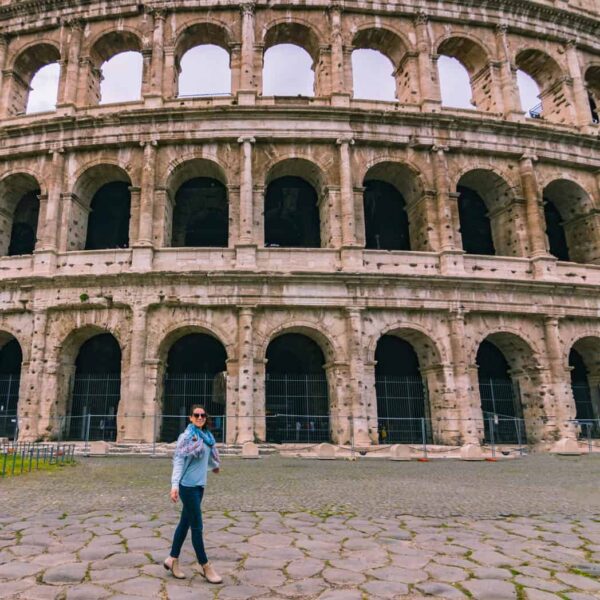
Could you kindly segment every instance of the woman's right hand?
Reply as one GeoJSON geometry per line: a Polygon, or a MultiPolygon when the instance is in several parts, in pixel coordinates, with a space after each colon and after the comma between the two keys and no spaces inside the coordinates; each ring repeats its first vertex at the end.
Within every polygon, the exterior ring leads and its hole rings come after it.
{"type": "Polygon", "coordinates": [[[175,503],[177,502],[179,498],[179,494],[178,489],[174,488],[175,489],[171,489],[170,494],[170,498],[173,503],[175,503]]]}

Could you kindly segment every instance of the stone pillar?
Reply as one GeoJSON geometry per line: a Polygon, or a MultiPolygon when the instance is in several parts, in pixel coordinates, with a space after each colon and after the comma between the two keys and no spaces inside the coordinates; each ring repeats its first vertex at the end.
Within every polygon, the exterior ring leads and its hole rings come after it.
{"type": "Polygon", "coordinates": [[[2,72],[2,88],[0,94],[0,118],[7,118],[14,115],[13,108],[13,95],[16,83],[15,79],[17,76],[12,69],[4,69],[2,72]]]}
{"type": "Polygon", "coordinates": [[[257,92],[255,70],[255,1],[244,1],[240,4],[240,8],[242,15],[242,34],[240,83],[238,93],[238,100],[239,104],[254,104],[257,92]]]}
{"type": "Polygon", "coordinates": [[[147,328],[147,308],[143,306],[135,306],[133,309],[128,369],[127,373],[122,373],[121,396],[118,408],[118,441],[137,442],[143,441],[145,370],[145,364],[146,342],[148,333],[147,328]]]}
{"type": "Polygon", "coordinates": [[[39,222],[43,228],[40,235],[41,243],[38,243],[38,250],[43,251],[57,252],[58,244],[59,227],[61,223],[61,198],[62,188],[64,184],[65,166],[65,154],[63,148],[58,148],[52,152],[52,157],[49,170],[47,174],[47,193],[46,210],[40,214],[39,222]]]}
{"type": "Polygon", "coordinates": [[[7,105],[4,101],[4,75],[6,63],[7,55],[8,40],[6,36],[0,33],[0,90],[2,90],[0,97],[3,102],[0,116],[3,116],[5,111],[7,110],[7,105]]]}
{"type": "Polygon", "coordinates": [[[250,441],[254,441],[254,365],[253,332],[253,308],[248,306],[240,306],[238,310],[238,400],[237,404],[238,410],[237,416],[238,426],[237,443],[241,444],[250,441]]]}
{"type": "Polygon", "coordinates": [[[346,445],[350,444],[353,438],[353,430],[351,426],[352,413],[351,400],[347,394],[347,383],[350,379],[350,372],[348,363],[329,362],[323,366],[326,373],[330,407],[330,431],[333,444],[346,445]]]}
{"type": "Polygon", "coordinates": [[[503,24],[496,27],[496,47],[499,64],[501,90],[505,117],[516,120],[524,120],[524,112],[521,106],[516,78],[516,72],[513,68],[511,62],[511,53],[507,36],[508,26],[503,24]]]}
{"type": "Polygon", "coordinates": [[[572,40],[566,44],[566,55],[568,68],[572,83],[574,105],[576,114],[576,124],[581,127],[586,127],[592,124],[592,116],[587,91],[583,79],[577,51],[576,42],[572,40]]]}
{"type": "Polygon", "coordinates": [[[434,56],[431,45],[428,28],[428,17],[424,12],[420,12],[414,21],[418,56],[419,83],[421,108],[422,112],[438,112],[441,106],[441,97],[437,67],[437,56],[434,56]]]}
{"type": "Polygon", "coordinates": [[[253,269],[256,265],[256,247],[253,228],[253,184],[252,161],[252,144],[255,143],[255,139],[250,137],[242,137],[237,140],[240,144],[240,171],[241,175],[240,186],[239,211],[239,229],[236,250],[236,263],[238,267],[253,269]]]}
{"type": "Polygon", "coordinates": [[[146,99],[149,99],[154,105],[159,106],[162,104],[163,96],[163,77],[165,61],[164,44],[164,28],[166,16],[166,11],[162,9],[157,9],[153,11],[154,24],[152,38],[152,48],[149,83],[148,89],[145,94],[146,99]]]}
{"type": "Polygon", "coordinates": [[[570,371],[563,362],[563,344],[560,337],[560,329],[559,318],[549,316],[544,319],[544,334],[550,377],[551,377],[549,394],[544,400],[544,409],[545,414],[541,415],[546,423],[541,432],[544,439],[558,439],[567,438],[576,439],[575,426],[567,421],[576,417],[576,410],[570,382],[570,371]]]}
{"type": "Polygon", "coordinates": [[[349,378],[347,386],[347,395],[351,408],[350,413],[353,419],[353,434],[355,446],[368,446],[371,442],[369,429],[367,405],[370,400],[365,392],[363,380],[363,330],[361,310],[355,307],[348,307],[346,313],[349,365],[349,378]]]}
{"type": "Polygon", "coordinates": [[[436,200],[438,231],[440,258],[440,268],[443,275],[461,274],[464,270],[463,263],[463,250],[458,246],[456,237],[458,232],[456,228],[458,209],[456,193],[451,193],[448,169],[445,152],[447,148],[439,146],[433,146],[431,159],[434,173],[436,192],[436,200]]]}
{"type": "Polygon", "coordinates": [[[40,399],[40,391],[43,387],[44,361],[46,338],[47,312],[43,310],[34,309],[32,316],[33,331],[29,353],[29,360],[22,364],[18,406],[19,441],[34,441],[44,433],[42,423],[48,423],[49,414],[42,414],[42,407],[40,399]]]}
{"type": "Polygon", "coordinates": [[[153,217],[156,164],[157,142],[153,140],[142,143],[143,151],[142,176],[141,185],[141,197],[138,232],[137,238],[135,241],[135,245],[152,246],[152,233],[153,217]]]}
{"type": "Polygon", "coordinates": [[[162,81],[162,97],[165,99],[171,99],[177,97],[177,91],[178,87],[177,82],[179,73],[175,65],[175,48],[172,46],[164,46],[164,59],[162,81]]]}
{"type": "Polygon", "coordinates": [[[451,311],[449,315],[450,339],[454,385],[454,400],[456,408],[456,413],[459,423],[449,423],[446,433],[458,431],[463,444],[473,443],[478,444],[483,435],[483,427],[482,412],[478,394],[473,393],[470,371],[471,369],[465,347],[467,341],[464,311],[460,307],[451,311]]]}
{"type": "Polygon", "coordinates": [[[521,182],[526,205],[527,223],[530,243],[529,244],[531,256],[534,260],[534,270],[539,278],[545,274],[545,267],[549,267],[548,262],[556,261],[549,254],[547,248],[547,238],[545,230],[545,220],[542,213],[541,194],[537,183],[534,166],[534,162],[538,157],[524,154],[519,163],[521,182]]]}
{"type": "MultiPolygon", "coordinates": [[[[331,98],[333,106],[347,106],[353,90],[347,88],[345,81],[345,60],[342,31],[342,10],[339,4],[334,3],[329,10],[329,16],[331,31],[331,98]]],[[[347,68],[351,69],[351,61],[347,68]]]]}
{"type": "Polygon", "coordinates": [[[66,62],[66,69],[61,67],[57,108],[66,107],[74,107],[76,102],[78,85],[82,36],[83,34],[83,23],[78,20],[74,20],[70,24],[68,47],[68,54],[66,62]]]}
{"type": "Polygon", "coordinates": [[[350,152],[350,147],[354,144],[354,140],[350,138],[342,138],[337,140],[340,152],[339,156],[340,168],[340,209],[342,242],[341,255],[342,264],[345,269],[357,270],[362,268],[363,263],[362,258],[362,250],[358,244],[356,232],[356,213],[354,188],[352,178],[352,172],[350,152]]]}
{"type": "Polygon", "coordinates": [[[89,99],[89,89],[91,74],[94,67],[89,56],[80,56],[78,61],[77,70],[78,68],[77,84],[77,88],[75,96],[75,102],[77,107],[84,107],[91,103],[89,99]]]}

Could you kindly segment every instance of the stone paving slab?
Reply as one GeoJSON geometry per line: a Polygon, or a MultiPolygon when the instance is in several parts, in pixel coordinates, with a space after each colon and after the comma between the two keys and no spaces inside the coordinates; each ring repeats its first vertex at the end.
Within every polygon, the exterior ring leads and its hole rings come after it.
{"type": "MultiPolygon", "coordinates": [[[[490,490],[474,490],[472,496],[461,480],[464,464],[448,462],[444,468],[449,497],[456,497],[464,510],[456,514],[442,514],[437,506],[444,498],[409,498],[409,508],[420,500],[420,510],[388,512],[394,501],[360,483],[372,506],[365,511],[365,500],[354,508],[331,482],[356,472],[355,466],[337,462],[319,463],[315,474],[307,473],[304,461],[271,460],[259,463],[270,470],[268,479],[240,478],[235,489],[212,477],[204,516],[208,555],[225,579],[222,586],[209,585],[201,576],[188,538],[180,561],[188,579],[176,581],[162,566],[178,516],[178,508],[168,503],[168,468],[150,459],[153,475],[140,458],[124,460],[105,459],[99,467],[93,460],[45,478],[23,478],[0,483],[0,551],[0,598],[10,600],[134,599],[193,600],[370,600],[435,598],[489,600],[600,600],[600,567],[595,550],[600,540],[600,513],[590,495],[587,510],[561,510],[555,498],[572,481],[573,470],[567,474],[561,461],[528,459],[510,468],[531,483],[542,464],[556,488],[553,497],[521,480],[521,497],[515,499],[517,509],[528,494],[543,510],[538,514],[501,513],[506,500],[487,502],[497,513],[484,515],[477,504],[490,490]],[[262,498],[300,474],[312,476],[310,484],[288,501],[288,511],[277,502],[267,511],[262,498]],[[150,496],[161,494],[161,501],[154,512],[144,512],[131,500],[141,489],[140,480],[150,496]],[[46,483],[45,509],[21,501],[41,481],[46,483]],[[122,483],[118,494],[110,488],[116,470],[122,483]],[[248,507],[240,508],[238,495],[245,494],[248,507]],[[90,470],[98,475],[94,486],[89,485],[90,470]],[[130,499],[130,509],[123,509],[121,497],[130,499]],[[70,510],[64,510],[65,497],[71,498],[70,510]],[[110,478],[105,473],[105,465],[111,467],[110,478]],[[112,498],[112,508],[105,505],[112,498]]],[[[397,493],[407,494],[402,479],[406,463],[395,464],[397,493]]],[[[388,473],[386,464],[370,472],[374,483],[388,473]]],[[[226,460],[224,467],[245,474],[242,466],[226,460]]],[[[496,470],[499,486],[512,473],[496,470]]],[[[589,466],[592,472],[598,465],[591,460],[589,466]]]]}

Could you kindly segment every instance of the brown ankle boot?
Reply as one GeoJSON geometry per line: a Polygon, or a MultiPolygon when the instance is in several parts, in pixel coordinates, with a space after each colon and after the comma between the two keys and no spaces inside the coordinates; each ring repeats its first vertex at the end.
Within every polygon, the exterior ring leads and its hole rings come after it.
{"type": "Polygon", "coordinates": [[[209,583],[218,584],[222,583],[222,579],[216,571],[210,562],[209,562],[202,566],[202,574],[206,579],[209,583]]]}
{"type": "Polygon", "coordinates": [[[185,579],[186,576],[182,570],[180,569],[178,559],[173,557],[169,557],[164,561],[163,565],[165,569],[170,571],[175,578],[180,579],[185,579]]]}

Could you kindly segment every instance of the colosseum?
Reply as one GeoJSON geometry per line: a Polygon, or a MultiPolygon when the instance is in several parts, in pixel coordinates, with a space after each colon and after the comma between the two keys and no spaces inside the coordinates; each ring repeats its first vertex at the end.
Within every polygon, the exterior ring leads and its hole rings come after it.
{"type": "Polygon", "coordinates": [[[173,441],[194,402],[206,405],[221,442],[375,444],[428,442],[446,447],[497,442],[549,449],[599,435],[600,381],[600,10],[597,0],[34,0],[0,0],[0,436],[24,440],[83,439],[125,442],[173,441]],[[266,88],[266,58],[281,46],[292,46],[308,57],[309,92],[279,93],[266,88]],[[206,45],[225,54],[226,91],[185,93],[180,81],[190,67],[186,54],[206,45]],[[139,88],[131,99],[111,101],[104,96],[109,63],[124,52],[137,57],[139,88]],[[459,108],[444,100],[443,60],[458,66],[466,80],[471,105],[459,108]],[[56,71],[56,99],[42,111],[32,108],[31,98],[48,67],[56,71]],[[366,52],[390,65],[391,75],[361,83],[356,58],[366,52]],[[534,86],[539,105],[523,105],[523,80],[534,86]],[[376,92],[391,84],[391,96],[381,99],[376,92]]]}

